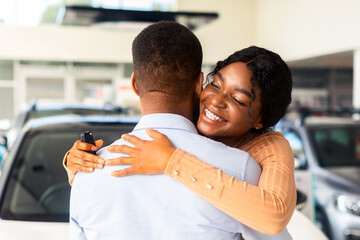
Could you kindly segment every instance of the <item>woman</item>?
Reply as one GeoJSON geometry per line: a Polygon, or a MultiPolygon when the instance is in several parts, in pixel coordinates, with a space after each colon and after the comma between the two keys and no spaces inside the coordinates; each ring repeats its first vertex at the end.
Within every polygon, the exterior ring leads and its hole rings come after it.
{"type": "MultiPolygon", "coordinates": [[[[227,175],[192,155],[180,149],[175,149],[167,137],[156,131],[148,129],[148,133],[155,141],[149,141],[141,140],[134,136],[124,135],[124,139],[129,141],[136,147],[120,146],[110,146],[109,151],[126,153],[131,156],[107,160],[105,165],[132,164],[130,168],[114,172],[112,176],[124,176],[132,174],[154,174],[163,173],[185,185],[196,194],[224,212],[253,229],[266,234],[277,234],[285,228],[292,215],[296,200],[296,192],[294,180],[293,154],[289,145],[285,138],[279,133],[271,131],[270,127],[274,126],[283,116],[291,100],[291,93],[292,83],[291,74],[288,67],[279,55],[262,48],[253,46],[236,52],[223,61],[218,62],[214,70],[207,78],[214,78],[203,90],[200,96],[200,114],[197,124],[198,129],[203,135],[232,147],[239,148],[249,153],[259,164],[262,168],[262,172],[258,186],[253,186],[227,175]],[[205,188],[212,188],[212,185],[199,187],[197,179],[217,178],[216,183],[223,186],[219,197],[215,197],[208,193],[205,188]],[[189,173],[194,169],[200,169],[204,171],[189,173]],[[192,178],[181,176],[193,176],[192,178]]],[[[96,165],[96,161],[80,163],[68,162],[70,182],[77,170],[91,172],[96,165]]]]}

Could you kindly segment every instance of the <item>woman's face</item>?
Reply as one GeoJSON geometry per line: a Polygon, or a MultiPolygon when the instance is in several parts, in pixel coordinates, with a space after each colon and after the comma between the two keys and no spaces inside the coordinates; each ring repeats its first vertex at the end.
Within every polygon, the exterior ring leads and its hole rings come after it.
{"type": "Polygon", "coordinates": [[[251,92],[251,84],[250,80],[252,73],[247,67],[245,63],[237,62],[229,65],[221,69],[215,76],[213,82],[206,87],[202,92],[200,96],[200,115],[197,124],[198,130],[208,137],[222,142],[228,145],[232,145],[239,141],[242,135],[250,129],[256,126],[261,127],[260,123],[261,119],[260,113],[261,107],[259,87],[255,86],[254,90],[256,96],[255,100],[251,103],[251,109],[249,114],[250,101],[253,95],[251,92]]]}

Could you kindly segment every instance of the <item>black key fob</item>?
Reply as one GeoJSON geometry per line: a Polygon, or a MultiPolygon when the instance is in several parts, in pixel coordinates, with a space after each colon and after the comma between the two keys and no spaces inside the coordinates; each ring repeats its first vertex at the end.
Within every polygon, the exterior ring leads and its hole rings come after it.
{"type": "MultiPolygon", "coordinates": [[[[94,141],[92,133],[90,131],[86,131],[86,132],[81,133],[81,141],[87,143],[91,144],[95,146],[96,146],[94,141]]],[[[87,151],[90,153],[96,155],[96,151],[87,151]]]]}

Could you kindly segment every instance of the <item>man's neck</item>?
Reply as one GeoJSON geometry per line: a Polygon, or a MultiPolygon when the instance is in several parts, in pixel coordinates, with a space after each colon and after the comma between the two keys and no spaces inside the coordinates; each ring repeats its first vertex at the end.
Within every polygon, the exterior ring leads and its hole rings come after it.
{"type": "Polygon", "coordinates": [[[141,109],[142,115],[145,115],[159,113],[166,113],[177,114],[182,116],[192,121],[193,115],[193,101],[189,99],[180,103],[174,103],[169,97],[153,96],[146,96],[148,97],[141,98],[141,109]]]}

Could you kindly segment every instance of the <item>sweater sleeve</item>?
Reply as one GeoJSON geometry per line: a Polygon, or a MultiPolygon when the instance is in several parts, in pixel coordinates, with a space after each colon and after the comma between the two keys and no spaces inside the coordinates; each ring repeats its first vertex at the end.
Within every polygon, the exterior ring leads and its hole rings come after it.
{"type": "Polygon", "coordinates": [[[258,186],[248,184],[224,173],[219,169],[214,167],[192,155],[178,148],[172,156],[165,171],[165,174],[178,181],[190,189],[196,194],[214,206],[247,226],[265,234],[278,234],[286,227],[294,211],[296,202],[296,190],[294,176],[293,153],[286,139],[278,135],[258,141],[246,150],[260,164],[262,171],[258,186]]]}
{"type": "Polygon", "coordinates": [[[68,181],[71,186],[73,182],[73,181],[75,177],[75,173],[73,172],[69,169],[68,169],[66,164],[67,162],[67,158],[69,154],[69,152],[67,152],[64,157],[63,160],[63,166],[65,169],[67,173],[68,177],[68,181]]]}

